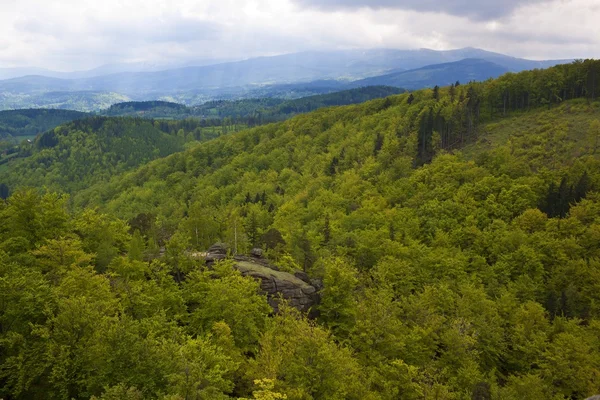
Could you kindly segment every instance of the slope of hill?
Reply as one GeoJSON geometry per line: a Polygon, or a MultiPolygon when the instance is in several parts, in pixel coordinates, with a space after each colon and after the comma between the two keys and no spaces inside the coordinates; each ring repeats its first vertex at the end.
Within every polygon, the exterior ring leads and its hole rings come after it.
{"type": "Polygon", "coordinates": [[[247,117],[254,117],[262,121],[280,121],[297,114],[309,112],[324,107],[348,105],[362,103],[373,99],[385,97],[403,92],[403,90],[387,86],[366,86],[363,87],[320,95],[309,96],[291,100],[284,100],[275,98],[253,99],[230,101],[213,101],[192,108],[192,113],[198,116],[207,117],[216,116],[221,118],[226,117],[240,118],[247,117]]]}
{"type": "Polygon", "coordinates": [[[600,62],[587,61],[545,70],[506,75],[496,80],[399,95],[347,107],[330,108],[208,141],[75,193],[70,207],[58,194],[18,190],[0,206],[0,272],[1,396],[9,398],[67,397],[140,398],[200,398],[377,399],[583,399],[595,394],[600,384],[600,274],[600,160],[597,141],[600,136],[600,62]],[[260,245],[279,268],[294,272],[300,280],[323,279],[318,317],[313,321],[285,306],[274,316],[257,282],[236,272],[227,260],[210,268],[196,262],[195,255],[216,241],[228,243],[233,252],[243,252],[260,245]]]}
{"type": "Polygon", "coordinates": [[[210,101],[198,106],[190,107],[177,103],[161,101],[133,102],[118,103],[105,110],[101,111],[101,115],[112,116],[134,116],[148,118],[164,118],[177,119],[192,118],[217,119],[230,118],[252,125],[283,120],[297,114],[309,112],[322,107],[347,105],[361,103],[372,99],[384,97],[402,92],[403,90],[391,87],[376,86],[372,87],[363,87],[321,95],[310,96],[292,100],[286,100],[278,98],[255,98],[231,101],[224,100],[210,101]]]}
{"type": "Polygon", "coordinates": [[[131,102],[117,103],[105,110],[101,111],[100,115],[111,116],[134,116],[146,118],[165,118],[182,119],[190,116],[190,112],[189,108],[182,104],[163,101],[144,101],[140,102],[131,102]]]}
{"type": "Polygon", "coordinates": [[[42,109],[25,109],[19,110],[0,111],[0,136],[35,136],[38,134],[54,128],[59,125],[86,117],[88,114],[76,111],[68,110],[42,109]]]}
{"type": "Polygon", "coordinates": [[[21,186],[46,187],[66,192],[82,189],[94,183],[107,180],[111,177],[158,158],[183,150],[186,142],[207,140],[242,128],[238,126],[207,125],[198,120],[172,121],[157,121],[135,118],[88,117],[61,125],[40,135],[30,144],[24,143],[20,145],[16,154],[12,153],[5,159],[0,155],[0,181],[12,187],[21,186]]]}
{"type": "Polygon", "coordinates": [[[407,71],[402,71],[357,81],[352,83],[358,85],[385,85],[413,89],[438,86],[447,86],[452,84],[457,81],[465,83],[472,81],[484,81],[490,78],[496,78],[506,73],[509,69],[494,63],[480,59],[465,59],[456,62],[426,66],[421,68],[407,71]]]}

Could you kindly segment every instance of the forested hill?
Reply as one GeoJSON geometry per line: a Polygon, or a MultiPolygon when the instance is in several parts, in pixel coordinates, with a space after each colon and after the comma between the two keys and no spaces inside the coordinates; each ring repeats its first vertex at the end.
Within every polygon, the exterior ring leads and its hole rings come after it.
{"type": "Polygon", "coordinates": [[[17,189],[0,207],[0,395],[5,398],[152,399],[208,398],[393,400],[398,399],[584,399],[597,393],[600,383],[600,150],[600,62],[586,61],[549,69],[506,75],[494,81],[417,91],[352,106],[322,109],[289,120],[220,137],[75,192],[71,202],[57,194],[17,189]],[[284,305],[275,316],[255,281],[236,272],[228,261],[208,269],[193,257],[217,241],[242,254],[259,245],[279,269],[322,280],[317,318],[312,321],[284,305]]]}
{"type": "Polygon", "coordinates": [[[8,136],[14,137],[23,136],[33,136],[51,129],[61,124],[85,117],[89,114],[81,112],[68,110],[44,109],[23,109],[21,110],[16,110],[0,111],[0,138],[8,136]]]}
{"type": "Polygon", "coordinates": [[[189,109],[184,105],[176,103],[163,101],[138,101],[136,102],[128,102],[118,103],[113,105],[107,109],[102,111],[100,114],[108,116],[135,116],[147,118],[170,118],[181,119],[189,117],[189,109]]]}
{"type": "Polygon", "coordinates": [[[186,142],[207,140],[243,128],[235,125],[224,126],[219,122],[217,126],[212,126],[205,121],[197,120],[171,121],[157,121],[134,118],[89,117],[59,126],[40,135],[30,144],[22,143],[14,153],[0,157],[0,182],[11,188],[19,186],[45,187],[63,192],[69,192],[87,187],[93,183],[105,181],[114,176],[155,159],[183,150],[186,142]]]}
{"type": "Polygon", "coordinates": [[[286,100],[271,98],[230,101],[212,101],[193,108],[193,113],[199,116],[206,117],[216,116],[222,118],[226,117],[235,118],[251,118],[254,124],[259,123],[281,121],[298,114],[310,112],[322,107],[339,106],[363,103],[369,100],[385,97],[405,92],[405,90],[388,86],[367,86],[326,94],[310,96],[291,100],[286,100]]]}
{"type": "Polygon", "coordinates": [[[369,86],[320,95],[310,96],[292,100],[287,100],[271,97],[251,99],[210,101],[198,106],[188,107],[184,105],[170,102],[160,101],[130,102],[116,104],[101,112],[102,115],[111,116],[134,116],[148,118],[180,119],[189,118],[220,119],[229,118],[249,125],[253,125],[284,120],[296,114],[309,112],[322,107],[356,104],[377,98],[385,97],[403,92],[404,90],[392,87],[380,86],[369,86]]]}

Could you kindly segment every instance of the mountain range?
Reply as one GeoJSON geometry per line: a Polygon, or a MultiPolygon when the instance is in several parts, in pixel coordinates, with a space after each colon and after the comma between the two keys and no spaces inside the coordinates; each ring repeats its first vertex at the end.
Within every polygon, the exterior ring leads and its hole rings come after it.
{"type": "Polygon", "coordinates": [[[379,76],[364,79],[353,82],[353,85],[360,86],[367,86],[382,85],[398,87],[412,90],[436,85],[441,86],[448,86],[456,82],[484,81],[490,78],[496,78],[511,70],[504,66],[482,59],[477,59],[469,58],[459,61],[432,65],[412,70],[404,71],[399,71],[379,76]]]}
{"type": "Polygon", "coordinates": [[[35,75],[28,75],[0,81],[0,109],[27,107],[48,106],[45,97],[56,92],[102,94],[121,98],[114,101],[159,99],[191,104],[197,104],[211,99],[261,97],[297,97],[371,85],[387,85],[412,89],[446,84],[454,80],[483,80],[509,72],[546,67],[571,61],[564,60],[532,61],[474,48],[466,48],[449,51],[438,51],[426,49],[410,50],[377,49],[369,50],[352,50],[329,52],[305,52],[216,64],[193,66],[156,71],[152,70],[131,71],[132,65],[106,67],[86,72],[75,72],[70,75],[49,73],[41,71],[35,75]],[[295,88],[282,89],[281,85],[306,85],[312,82],[321,82],[319,91],[306,91],[298,95],[294,95],[295,88]],[[322,82],[327,82],[328,89],[322,90],[322,82]],[[102,74],[103,72],[120,71],[124,72],[102,74]]]}

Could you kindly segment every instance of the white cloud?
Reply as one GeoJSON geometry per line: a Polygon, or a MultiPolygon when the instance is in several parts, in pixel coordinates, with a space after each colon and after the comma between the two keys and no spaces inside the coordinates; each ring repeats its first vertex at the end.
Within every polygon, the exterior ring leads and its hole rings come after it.
{"type": "MultiPolygon", "coordinates": [[[[545,58],[600,57],[600,8],[597,0],[554,0],[546,3],[513,1],[505,13],[496,6],[502,1],[486,2],[481,10],[492,10],[475,17],[469,0],[439,1],[440,7],[436,10],[431,0],[424,1],[422,6],[412,10],[369,7],[318,8],[301,5],[315,0],[180,0],[173,2],[162,0],[18,0],[0,0],[0,66],[37,66],[66,70],[84,69],[107,63],[142,61],[180,61],[211,58],[244,58],[315,49],[368,48],[374,47],[447,49],[472,46],[522,57],[545,58]]],[[[380,0],[379,5],[391,4],[391,0],[380,0]]],[[[365,3],[352,0],[348,3],[365,3]]]]}

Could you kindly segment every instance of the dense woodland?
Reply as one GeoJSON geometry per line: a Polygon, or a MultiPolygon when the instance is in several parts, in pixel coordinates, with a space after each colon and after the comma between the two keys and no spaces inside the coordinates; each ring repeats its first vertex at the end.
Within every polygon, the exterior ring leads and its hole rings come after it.
{"type": "Polygon", "coordinates": [[[386,86],[369,86],[326,94],[317,95],[288,100],[272,98],[249,99],[233,101],[212,101],[192,108],[192,112],[196,115],[204,117],[235,118],[233,119],[246,118],[248,125],[253,126],[266,123],[281,121],[298,114],[309,112],[325,107],[356,104],[365,102],[372,99],[381,98],[404,92],[404,90],[386,86]]]}
{"type": "Polygon", "coordinates": [[[105,181],[114,176],[155,159],[183,150],[186,142],[196,142],[212,139],[224,134],[240,130],[246,126],[233,124],[227,120],[197,120],[189,119],[180,121],[150,120],[135,118],[90,117],[80,120],[76,120],[43,133],[32,142],[24,142],[19,146],[8,151],[6,155],[0,157],[0,181],[11,187],[17,186],[46,187],[53,190],[68,192],[86,187],[97,182],[105,181]]]}
{"type": "Polygon", "coordinates": [[[0,111],[0,138],[8,136],[34,136],[66,122],[85,117],[86,113],[68,110],[25,109],[27,110],[20,110],[0,111]]]}
{"type": "MultiPolygon", "coordinates": [[[[285,121],[224,135],[130,170],[112,170],[114,163],[99,164],[65,194],[60,193],[56,175],[32,172],[36,163],[4,164],[0,187],[0,271],[0,397],[7,399],[53,398],[60,399],[398,399],[582,399],[600,392],[600,160],[597,155],[600,138],[600,62],[584,61],[548,69],[506,75],[496,80],[417,91],[352,106],[323,109],[285,121]],[[282,270],[301,270],[324,282],[317,318],[312,320],[289,307],[274,316],[255,280],[241,276],[227,260],[209,269],[189,254],[221,241],[243,253],[258,245],[282,270]]],[[[85,130],[68,125],[34,144],[54,152],[46,167],[51,171],[69,148],[60,141],[85,130]]],[[[104,129],[108,138],[114,119],[99,119],[97,128],[88,122],[90,136],[104,129]]],[[[87,157],[66,159],[89,166],[87,157]]]]}
{"type": "Polygon", "coordinates": [[[285,120],[295,115],[312,111],[324,107],[346,105],[361,103],[374,99],[401,93],[405,90],[385,86],[369,86],[326,94],[315,95],[291,100],[273,97],[244,99],[240,100],[216,100],[206,102],[200,105],[189,107],[176,103],[161,101],[128,102],[116,104],[101,112],[102,115],[111,116],[134,116],[148,118],[175,119],[196,118],[205,119],[209,121],[229,119],[238,123],[253,126],[285,120]]]}

